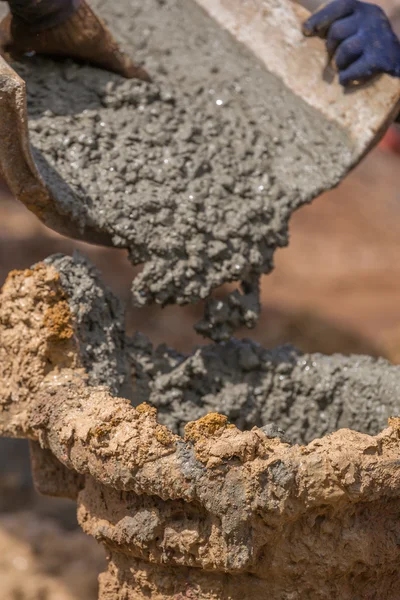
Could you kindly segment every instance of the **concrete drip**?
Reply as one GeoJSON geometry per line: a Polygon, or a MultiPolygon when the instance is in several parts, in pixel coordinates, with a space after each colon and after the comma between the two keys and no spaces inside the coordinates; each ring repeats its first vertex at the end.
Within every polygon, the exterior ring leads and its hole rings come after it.
{"type": "Polygon", "coordinates": [[[204,316],[195,326],[195,330],[200,334],[217,342],[227,341],[241,325],[251,329],[256,326],[261,310],[260,287],[260,276],[256,275],[242,282],[240,288],[229,294],[226,298],[222,299],[209,298],[206,303],[204,316]]]}

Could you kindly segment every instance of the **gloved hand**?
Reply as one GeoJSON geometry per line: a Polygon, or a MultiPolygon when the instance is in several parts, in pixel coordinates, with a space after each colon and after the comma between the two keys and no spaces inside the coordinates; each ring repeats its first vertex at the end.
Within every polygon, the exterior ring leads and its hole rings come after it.
{"type": "Polygon", "coordinates": [[[325,38],[329,56],[334,59],[338,69],[340,83],[344,86],[356,81],[364,82],[377,74],[384,72],[400,78],[400,42],[392,29],[388,19],[382,9],[375,5],[355,0],[335,0],[309,18],[303,25],[303,31],[306,36],[317,36],[325,38]]]}

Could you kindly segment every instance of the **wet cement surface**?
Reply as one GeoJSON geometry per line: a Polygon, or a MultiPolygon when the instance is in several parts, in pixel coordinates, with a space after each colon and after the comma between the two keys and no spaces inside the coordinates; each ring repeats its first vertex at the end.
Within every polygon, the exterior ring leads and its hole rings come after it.
{"type": "Polygon", "coordinates": [[[151,84],[123,80],[118,76],[87,67],[35,58],[14,66],[27,83],[31,138],[35,157],[45,181],[54,192],[66,214],[112,232],[115,245],[129,247],[130,260],[135,264],[145,263],[143,271],[132,284],[135,302],[184,303],[207,297],[211,290],[227,281],[242,280],[272,269],[275,248],[288,244],[287,219],[296,208],[338,182],[351,163],[351,150],[346,136],[282,86],[278,80],[266,72],[251,55],[217,27],[191,0],[121,0],[117,3],[97,0],[93,4],[112,26],[112,30],[139,62],[143,62],[155,81],[151,84]]]}
{"type": "Polygon", "coordinates": [[[163,346],[153,350],[150,343],[140,335],[132,340],[131,356],[136,369],[136,399],[149,402],[158,408],[160,422],[182,435],[186,423],[199,418],[210,412],[216,412],[228,416],[229,420],[243,430],[255,427],[280,428],[291,442],[304,444],[342,428],[350,428],[356,431],[375,435],[387,427],[388,417],[400,415],[400,400],[398,392],[400,369],[383,360],[357,356],[349,357],[338,355],[328,357],[318,354],[304,355],[288,345],[269,352],[250,340],[239,340],[232,338],[229,342],[200,348],[191,356],[181,356],[163,346]]]}
{"type": "Polygon", "coordinates": [[[289,346],[270,351],[250,340],[237,340],[204,346],[185,356],[164,345],[154,348],[148,338],[139,332],[131,338],[125,336],[120,318],[116,319],[114,327],[110,326],[109,314],[122,315],[117,299],[101,282],[96,272],[88,262],[77,255],[73,258],[57,256],[47,260],[59,270],[63,287],[67,293],[71,309],[77,322],[81,353],[92,385],[108,385],[114,393],[128,397],[137,405],[146,401],[158,409],[159,421],[181,435],[186,424],[211,412],[218,412],[225,415],[242,430],[265,426],[281,429],[293,443],[306,443],[344,427],[370,434],[376,434],[386,427],[388,417],[400,415],[400,367],[395,367],[385,360],[358,356],[347,357],[339,355],[328,357],[318,354],[303,354],[289,346]],[[132,375],[132,389],[126,385],[127,374],[132,375]],[[109,367],[103,361],[108,352],[109,367]],[[99,351],[98,357],[93,351],[96,347],[99,351]]]}

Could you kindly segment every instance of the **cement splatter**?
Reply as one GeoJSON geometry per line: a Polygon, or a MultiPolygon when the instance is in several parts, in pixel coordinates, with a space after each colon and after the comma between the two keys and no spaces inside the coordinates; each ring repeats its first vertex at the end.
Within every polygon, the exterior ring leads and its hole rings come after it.
{"type": "Polygon", "coordinates": [[[138,61],[142,61],[155,80],[152,84],[124,80],[117,76],[88,67],[36,58],[15,66],[27,83],[30,133],[36,161],[46,182],[56,195],[65,213],[112,232],[115,245],[128,247],[131,262],[145,266],[132,285],[136,304],[198,301],[224,282],[242,280],[272,270],[274,250],[288,243],[288,220],[293,211],[339,181],[351,164],[351,144],[344,134],[290,92],[190,0],[122,0],[118,3],[98,0],[92,4],[112,25],[112,29],[138,61]]]}

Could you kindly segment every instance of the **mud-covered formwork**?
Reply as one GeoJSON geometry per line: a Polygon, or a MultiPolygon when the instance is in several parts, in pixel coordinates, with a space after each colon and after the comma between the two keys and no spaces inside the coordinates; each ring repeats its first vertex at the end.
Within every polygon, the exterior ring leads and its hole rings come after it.
{"type": "Polygon", "coordinates": [[[398,390],[400,370],[379,359],[305,356],[287,348],[270,353],[250,342],[235,342],[199,350],[197,364],[165,348],[154,350],[139,334],[133,339],[125,337],[121,308],[86,261],[57,256],[27,271],[11,273],[1,294],[0,325],[1,435],[30,438],[34,478],[41,493],[77,499],[79,521],[84,530],[105,545],[109,559],[109,571],[101,576],[100,599],[177,598],[340,598],[397,597],[399,582],[399,468],[400,422],[387,418],[399,411],[398,390]],[[231,420],[209,409],[230,398],[239,400],[256,381],[260,384],[246,398],[256,398],[260,413],[258,428],[241,421],[243,412],[232,401],[231,420]],[[199,421],[187,423],[182,437],[176,431],[185,421],[169,398],[180,395],[180,406],[196,404],[199,421]],[[162,421],[176,416],[175,431],[157,422],[157,409],[144,402],[135,407],[119,394],[150,401],[159,408],[162,421]],[[243,374],[239,383],[224,366],[236,356],[243,374]],[[213,359],[212,372],[206,358],[209,351],[220,354],[220,374],[213,359]],[[291,431],[292,444],[278,428],[291,431]],[[213,390],[201,393],[201,381],[213,390]]]}

